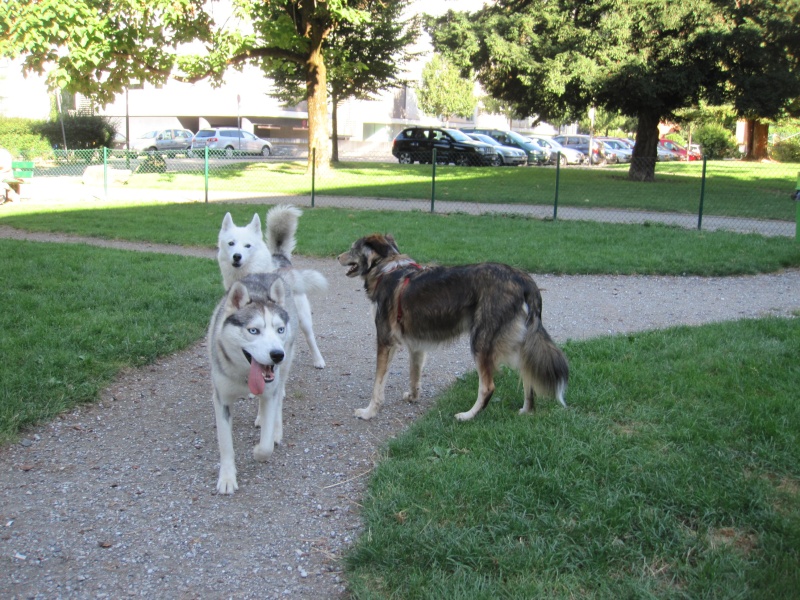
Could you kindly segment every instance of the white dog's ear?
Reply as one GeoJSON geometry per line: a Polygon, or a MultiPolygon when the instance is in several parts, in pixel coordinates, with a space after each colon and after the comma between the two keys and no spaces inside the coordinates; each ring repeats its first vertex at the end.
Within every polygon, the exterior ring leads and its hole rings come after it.
{"type": "Polygon", "coordinates": [[[250,227],[255,232],[259,234],[261,233],[261,223],[260,218],[256,212],[248,227],[250,227]]]}
{"type": "Polygon", "coordinates": [[[231,215],[229,211],[228,213],[226,213],[223,219],[221,228],[223,231],[231,228],[235,226],[231,215]]]}
{"type": "Polygon", "coordinates": [[[280,278],[276,278],[273,282],[271,286],[268,294],[271,299],[277,304],[282,306],[285,305],[286,293],[286,289],[284,280],[280,278]]]}
{"type": "Polygon", "coordinates": [[[227,303],[229,308],[233,308],[235,310],[239,310],[250,302],[250,297],[247,289],[245,285],[238,281],[237,281],[232,284],[228,294],[227,303]]]}

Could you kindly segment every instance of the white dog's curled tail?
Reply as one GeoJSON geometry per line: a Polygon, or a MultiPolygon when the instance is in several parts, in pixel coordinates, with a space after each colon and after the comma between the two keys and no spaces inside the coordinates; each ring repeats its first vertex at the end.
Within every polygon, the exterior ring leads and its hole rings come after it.
{"type": "Polygon", "coordinates": [[[296,245],[296,234],[299,218],[303,213],[298,207],[291,205],[276,205],[267,212],[266,217],[266,242],[269,249],[272,254],[281,254],[289,260],[296,245]]]}
{"type": "Polygon", "coordinates": [[[316,292],[324,292],[328,287],[328,281],[319,271],[313,270],[303,270],[295,269],[293,272],[293,281],[292,290],[295,295],[304,294],[312,294],[316,292]]]}

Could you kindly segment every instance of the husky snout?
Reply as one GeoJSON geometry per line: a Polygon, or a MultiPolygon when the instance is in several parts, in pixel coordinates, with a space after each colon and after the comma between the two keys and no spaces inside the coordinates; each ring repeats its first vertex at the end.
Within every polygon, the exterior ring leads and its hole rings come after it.
{"type": "Polygon", "coordinates": [[[242,262],[242,255],[239,253],[235,253],[232,258],[233,259],[233,263],[232,263],[234,267],[238,267],[241,266],[242,262]]]}
{"type": "Polygon", "coordinates": [[[276,365],[282,362],[285,356],[284,352],[281,350],[274,350],[270,352],[270,357],[276,365]]]}

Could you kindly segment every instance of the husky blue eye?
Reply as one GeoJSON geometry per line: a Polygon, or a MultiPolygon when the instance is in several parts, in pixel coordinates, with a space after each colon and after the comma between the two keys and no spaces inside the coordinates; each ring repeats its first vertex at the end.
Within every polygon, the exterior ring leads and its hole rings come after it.
{"type": "Polygon", "coordinates": [[[285,332],[285,328],[283,327],[279,327],[277,330],[277,331],[279,334],[283,334],[285,332]]]}
{"type": "Polygon", "coordinates": [[[259,329],[255,328],[250,328],[249,327],[248,332],[253,335],[257,335],[259,333],[259,329]]]}

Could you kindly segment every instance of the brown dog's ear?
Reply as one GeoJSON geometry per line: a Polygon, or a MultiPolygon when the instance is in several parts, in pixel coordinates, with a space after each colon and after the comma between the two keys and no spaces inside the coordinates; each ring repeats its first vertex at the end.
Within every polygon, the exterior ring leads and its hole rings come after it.
{"type": "Polygon", "coordinates": [[[392,235],[387,233],[385,236],[386,241],[389,243],[393,250],[396,254],[400,254],[400,252],[398,247],[392,235]]]}
{"type": "Polygon", "coordinates": [[[382,258],[386,258],[394,254],[399,254],[399,251],[393,238],[389,235],[374,234],[364,238],[363,246],[370,249],[382,258]]]}

